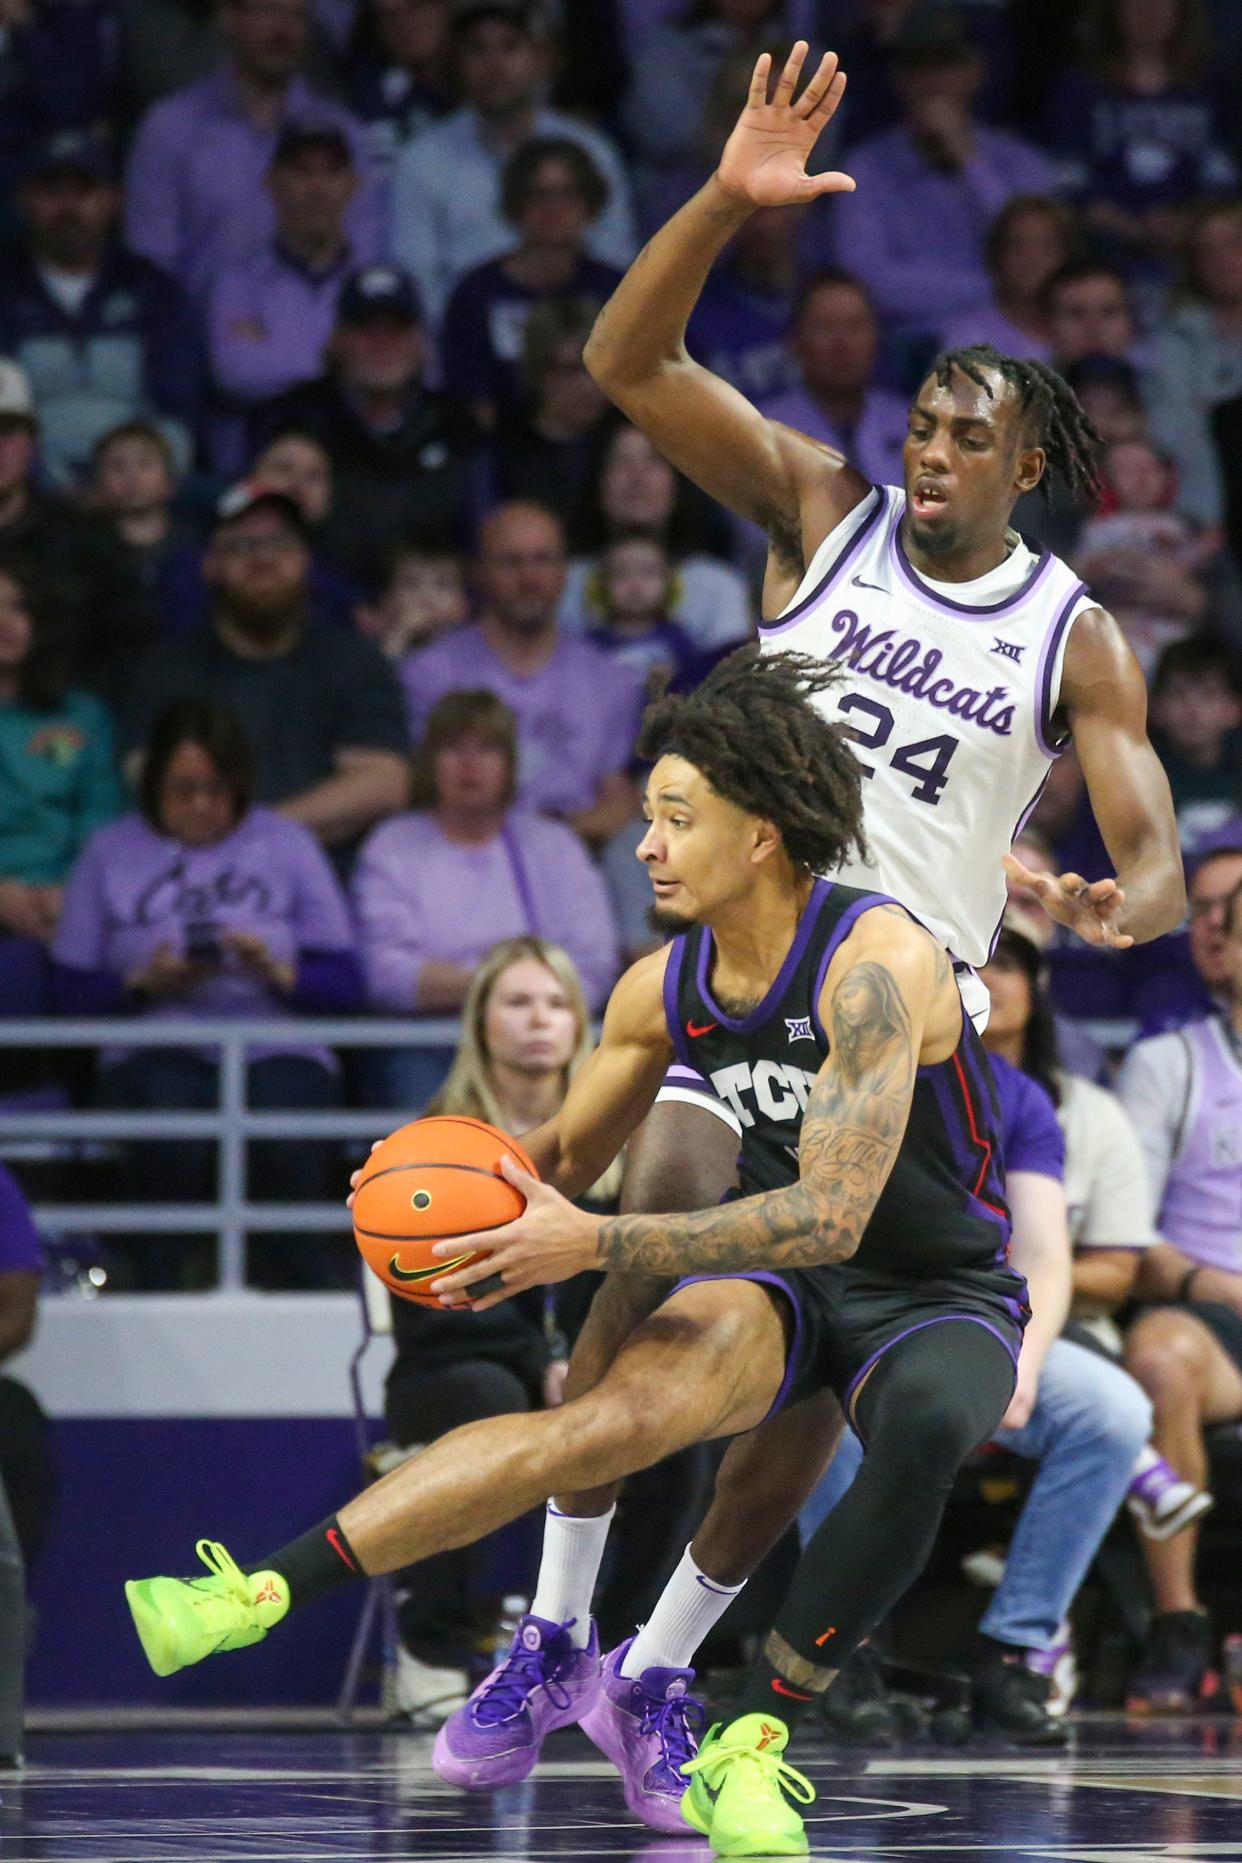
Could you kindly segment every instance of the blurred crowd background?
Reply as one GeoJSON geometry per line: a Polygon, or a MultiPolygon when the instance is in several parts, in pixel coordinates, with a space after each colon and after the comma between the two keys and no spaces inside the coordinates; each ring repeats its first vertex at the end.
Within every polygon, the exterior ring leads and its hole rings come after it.
{"type": "MultiPolygon", "coordinates": [[[[1104,505],[1024,499],[1016,523],[1070,559],[1123,626],[1150,680],[1153,734],[1172,781],[1188,862],[1211,850],[1218,876],[1183,932],[1120,956],[1060,940],[1032,909],[1069,1060],[1100,1078],[1119,1045],[1203,1013],[1227,993],[1221,902],[1242,872],[1242,191],[1242,122],[1228,95],[1242,52],[1242,14],[1225,0],[1099,0],[1034,8],[986,0],[127,0],[0,0],[0,1016],[262,1017],[291,1029],[250,1056],[255,1107],[423,1106],[445,1082],[453,1048],[424,1046],[348,1059],[297,1043],[299,1013],[453,1017],[497,939],[533,935],[565,949],[596,1012],[624,962],[651,945],[637,842],[636,723],[655,679],[687,684],[755,630],[764,540],[697,493],[606,402],[581,361],[593,318],[642,240],[710,174],[761,46],[781,55],[797,32],[840,51],[850,87],[814,161],[852,172],[855,195],[754,215],[717,266],[689,327],[692,351],[774,415],[841,448],[878,482],[898,481],[907,401],[940,346],[983,339],[1061,368],[1103,435],[1104,505]]],[[[216,1101],[216,1056],[187,1037],[185,1048],[112,1048],[67,1066],[35,1051],[2,1051],[9,1104],[49,1093],[108,1108],[208,1107],[216,1101]]],[[[1021,850],[1033,864],[1108,871],[1072,751],[1060,761],[1021,850]]],[[[212,1147],[141,1145],[117,1155],[113,1190],[126,1197],[211,1196],[212,1147]]],[[[211,1269],[189,1243],[110,1244],[110,1286],[193,1286],[211,1269]]],[[[250,1160],[257,1194],[323,1195],[326,1148],[267,1145],[250,1160]]],[[[271,1242],[251,1251],[260,1281],[316,1285],[333,1251],[271,1242]]]]}
{"type": "MultiPolygon", "coordinates": [[[[1172,783],[1191,886],[1187,926],[1128,953],[1088,951],[1021,896],[993,966],[993,1048],[1059,1101],[1069,1160],[1044,1149],[1029,1170],[1066,1183],[1077,1319],[1102,1329],[1130,1396],[1111,1413],[1113,1463],[1127,1476],[1151,1425],[1184,1509],[1207,1489],[1203,1428],[1242,1415],[1241,925],[1242,845],[1242,6],[1221,0],[457,0],[0,0],[0,1020],[102,1015],[185,1023],[185,1044],[57,1056],[32,1043],[0,1049],[0,1111],[60,1104],[133,1111],[215,1105],[218,1058],[194,1022],[252,1017],[271,1025],[248,1060],[254,1108],[451,1107],[524,1132],[555,1109],[622,963],[649,947],[633,738],[654,680],[689,683],[755,631],[764,540],[698,494],[605,401],[581,360],[594,317],[641,243],[711,172],[761,48],[781,57],[797,33],[840,52],[850,86],[814,161],[855,175],[855,194],[752,216],[717,266],[688,328],[691,351],[773,415],[840,448],[877,482],[899,482],[907,402],[940,347],[985,340],[1061,369],[1102,435],[1103,505],[1026,498],[1015,523],[1069,560],[1121,623],[1149,679],[1152,733],[1172,783]],[[345,1055],[298,1037],[298,1016],[461,1017],[461,1041],[345,1055]],[[1120,1336],[1137,1287],[1164,1300],[1120,1336]]],[[[213,1146],[157,1140],[92,1148],[12,1147],[0,1231],[0,1358],[29,1336],[42,1261],[17,1188],[138,1200],[212,1199],[213,1146]]],[[[388,1421],[406,1442],[461,1373],[473,1413],[558,1400],[576,1298],[496,1315],[485,1357],[446,1320],[406,1314],[388,1421]]],[[[214,1239],[145,1230],[61,1249],[52,1284],[138,1291],[212,1286],[214,1239]]],[[[1072,750],[1062,758],[1018,850],[1030,866],[1108,872],[1072,750]]],[[[351,1286],[356,1264],[346,1238],[252,1237],[247,1273],[260,1288],[351,1286]]],[[[299,1202],[340,1192],[344,1148],[272,1141],[250,1147],[252,1194],[299,1202]]],[[[1201,1618],[1186,1539],[1149,1555],[1159,1613],[1201,1618]]],[[[465,1596],[460,1564],[428,1598],[423,1657],[436,1662],[465,1596]]],[[[1190,1700],[1209,1662],[1195,1627],[1182,1671],[1190,1700]]],[[[1167,1527],[1160,1481],[1131,1510],[1167,1527]]]]}

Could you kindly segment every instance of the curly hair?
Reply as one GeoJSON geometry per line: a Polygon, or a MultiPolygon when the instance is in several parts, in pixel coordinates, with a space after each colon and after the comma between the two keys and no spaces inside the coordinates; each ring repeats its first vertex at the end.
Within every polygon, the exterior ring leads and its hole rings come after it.
{"type": "Polygon", "coordinates": [[[698,687],[682,697],[666,693],[647,708],[638,740],[638,755],[651,763],[663,755],[679,755],[701,772],[714,791],[746,812],[774,824],[791,859],[800,868],[818,875],[836,870],[854,849],[865,859],[869,854],[863,828],[862,772],[843,727],[831,721],[814,702],[844,676],[835,664],[792,652],[762,654],[757,645],[747,645],[721,661],[698,687]]]}
{"type": "MultiPolygon", "coordinates": [[[[1023,417],[1035,441],[1045,451],[1051,473],[1060,477],[1074,495],[1082,494],[1097,504],[1103,493],[1093,454],[1104,442],[1065,380],[1050,366],[1034,360],[1014,358],[1000,353],[991,344],[982,343],[941,353],[931,371],[940,387],[947,387],[955,368],[994,398],[994,392],[985,372],[994,371],[1016,392],[1023,417]]],[[[1043,497],[1050,497],[1047,474],[1039,483],[1043,497]]]]}

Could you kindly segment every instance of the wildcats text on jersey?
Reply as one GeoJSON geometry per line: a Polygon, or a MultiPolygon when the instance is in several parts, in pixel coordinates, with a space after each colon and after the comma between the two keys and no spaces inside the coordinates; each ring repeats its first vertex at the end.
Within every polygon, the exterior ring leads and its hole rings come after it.
{"type": "Polygon", "coordinates": [[[937,676],[946,656],[941,649],[914,638],[901,636],[891,628],[874,628],[851,609],[837,610],[829,624],[832,631],[844,636],[831,650],[830,658],[846,662],[852,670],[924,701],[935,707],[1005,737],[1012,733],[1016,708],[1007,686],[991,687],[985,694],[974,687],[958,685],[951,676],[937,676]]]}
{"type": "Polygon", "coordinates": [[[819,547],[791,604],[760,632],[766,648],[798,650],[841,668],[841,680],[816,700],[824,712],[843,727],[854,745],[866,782],[864,822],[871,858],[848,858],[837,876],[848,884],[894,895],[955,955],[974,967],[986,963],[1007,901],[1003,857],[1036,802],[1064,742],[1064,719],[1058,715],[1064,654],[1074,620],[1093,600],[1068,565],[1012,535],[1007,558],[970,584],[936,583],[916,570],[901,541],[905,495],[897,488],[876,488],[819,547]]]}

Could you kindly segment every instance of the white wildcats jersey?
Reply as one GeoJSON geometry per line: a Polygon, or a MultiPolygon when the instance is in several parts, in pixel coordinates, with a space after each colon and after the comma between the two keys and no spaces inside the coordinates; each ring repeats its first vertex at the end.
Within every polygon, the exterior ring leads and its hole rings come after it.
{"type": "Polygon", "coordinates": [[[1061,747],[1051,736],[1071,622],[1094,602],[1069,567],[1049,553],[1022,552],[969,588],[984,597],[972,604],[950,599],[916,573],[898,536],[906,499],[901,489],[876,487],[819,547],[790,606],[761,632],[765,650],[794,650],[839,663],[851,674],[819,701],[828,716],[847,725],[867,773],[864,820],[873,861],[850,859],[835,876],[852,886],[888,893],[902,902],[951,952],[975,966],[988,961],[1007,902],[1003,857],[1035,806],[1061,747]],[[1002,600],[986,599],[998,582],[1011,590],[1002,600]]]}

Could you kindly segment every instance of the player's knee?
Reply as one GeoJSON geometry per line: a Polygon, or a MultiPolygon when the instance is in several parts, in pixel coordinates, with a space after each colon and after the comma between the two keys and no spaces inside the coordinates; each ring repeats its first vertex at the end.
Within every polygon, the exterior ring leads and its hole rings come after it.
{"type": "Polygon", "coordinates": [[[907,1381],[885,1393],[886,1402],[866,1438],[867,1455],[873,1466],[901,1485],[940,1490],[948,1488],[968,1455],[979,1444],[981,1432],[972,1412],[942,1386],[921,1378],[907,1381]]]}
{"type": "MultiPolygon", "coordinates": [[[[575,1466],[580,1465],[582,1478],[605,1483],[642,1467],[666,1454],[665,1435],[673,1436],[674,1406],[670,1399],[653,1393],[650,1400],[636,1401],[635,1394],[624,1385],[610,1389],[606,1384],[575,1403],[563,1406],[559,1414],[575,1466]]],[[[667,1447],[680,1447],[682,1442],[670,1440],[667,1447]]]]}

